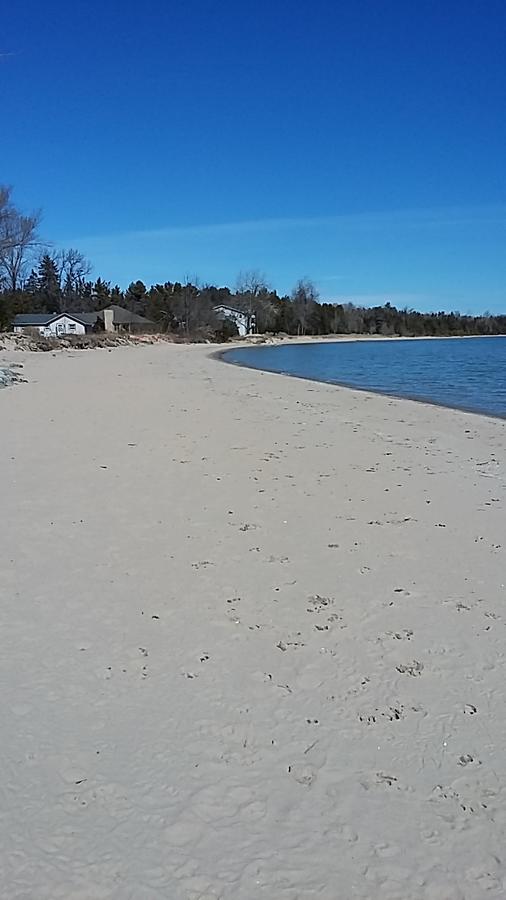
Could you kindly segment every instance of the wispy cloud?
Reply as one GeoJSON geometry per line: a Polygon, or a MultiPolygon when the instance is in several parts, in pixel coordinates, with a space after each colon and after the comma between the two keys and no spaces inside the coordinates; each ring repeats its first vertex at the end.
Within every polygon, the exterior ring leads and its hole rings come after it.
{"type": "Polygon", "coordinates": [[[289,230],[325,228],[343,228],[362,231],[393,229],[425,229],[472,226],[479,224],[498,225],[506,225],[506,205],[463,207],[438,207],[422,209],[411,209],[377,212],[367,212],[321,216],[311,216],[267,218],[219,223],[203,223],[183,225],[169,225],[156,229],[131,230],[103,235],[90,235],[79,238],[73,238],[74,242],[81,241],[123,240],[127,239],[140,240],[168,239],[191,237],[214,237],[259,233],[278,233],[289,230]]]}

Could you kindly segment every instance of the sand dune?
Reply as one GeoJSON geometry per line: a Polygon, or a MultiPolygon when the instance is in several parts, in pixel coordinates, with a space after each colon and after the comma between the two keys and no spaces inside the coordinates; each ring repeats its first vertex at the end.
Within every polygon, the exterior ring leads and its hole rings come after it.
{"type": "Polygon", "coordinates": [[[12,355],[29,381],[0,391],[3,537],[0,543],[2,773],[0,894],[9,900],[367,900],[471,900],[506,897],[506,724],[505,691],[506,603],[506,422],[228,366],[210,357],[207,347],[158,345],[81,353],[12,355]]]}

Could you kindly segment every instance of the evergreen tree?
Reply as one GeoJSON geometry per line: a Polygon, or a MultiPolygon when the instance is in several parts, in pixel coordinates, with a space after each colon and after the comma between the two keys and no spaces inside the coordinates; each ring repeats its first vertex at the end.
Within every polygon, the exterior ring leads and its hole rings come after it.
{"type": "Polygon", "coordinates": [[[60,311],[61,307],[62,292],[61,291],[59,274],[57,266],[54,260],[50,255],[46,253],[41,258],[38,268],[38,292],[43,307],[49,312],[56,312],[60,311]]]}
{"type": "Polygon", "coordinates": [[[128,286],[124,299],[126,307],[133,312],[140,315],[145,315],[145,313],[147,302],[147,290],[145,284],[140,280],[133,282],[128,286]]]}
{"type": "Polygon", "coordinates": [[[123,292],[119,286],[120,285],[115,285],[111,290],[111,296],[110,298],[111,304],[118,305],[122,305],[124,301],[124,296],[123,292]]]}
{"type": "Polygon", "coordinates": [[[24,284],[23,289],[26,293],[33,294],[37,294],[39,288],[39,284],[38,277],[36,270],[32,269],[29,275],[24,284]]]}
{"type": "Polygon", "coordinates": [[[94,284],[92,288],[92,295],[94,304],[96,309],[102,309],[110,305],[111,297],[110,282],[103,281],[99,276],[94,284]]]}

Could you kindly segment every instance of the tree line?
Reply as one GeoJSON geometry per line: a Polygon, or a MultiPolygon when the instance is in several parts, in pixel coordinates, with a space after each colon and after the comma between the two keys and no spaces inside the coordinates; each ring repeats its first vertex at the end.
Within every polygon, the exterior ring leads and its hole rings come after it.
{"type": "Polygon", "coordinates": [[[387,302],[371,308],[344,303],[322,301],[313,282],[307,278],[300,278],[289,295],[280,295],[268,285],[266,278],[257,270],[240,273],[234,289],[199,283],[197,279],[164,282],[148,286],[141,280],[134,281],[124,290],[101,277],[91,278],[92,265],[77,249],[55,250],[40,238],[41,212],[22,213],[14,203],[11,188],[0,187],[0,329],[9,330],[16,313],[93,311],[117,304],[149,319],[154,330],[175,333],[190,338],[203,337],[221,339],[234,335],[236,328],[231,322],[220,320],[213,308],[221,304],[240,309],[257,332],[294,335],[356,334],[404,336],[486,335],[506,333],[506,315],[467,316],[456,312],[421,313],[411,309],[399,309],[387,302]]]}

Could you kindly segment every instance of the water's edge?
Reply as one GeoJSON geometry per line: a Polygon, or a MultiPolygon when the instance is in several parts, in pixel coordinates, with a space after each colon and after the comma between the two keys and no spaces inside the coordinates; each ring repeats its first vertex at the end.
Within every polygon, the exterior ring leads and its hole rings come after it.
{"type": "MultiPolygon", "coordinates": [[[[325,384],[343,389],[356,391],[367,394],[386,397],[400,402],[405,400],[440,409],[449,409],[489,419],[506,421],[506,414],[486,412],[482,410],[465,406],[439,402],[431,398],[409,394],[393,394],[370,387],[358,386],[350,382],[332,380],[314,377],[287,372],[281,372],[275,369],[256,366],[236,360],[227,359],[228,355],[242,349],[250,351],[260,350],[266,346],[262,344],[258,346],[249,345],[245,347],[241,345],[212,352],[209,357],[229,365],[247,369],[251,371],[264,372],[282,377],[296,378],[305,381],[318,384],[325,384]]],[[[308,341],[306,342],[297,342],[297,346],[312,346],[316,344],[328,344],[330,341],[308,341]]],[[[345,343],[377,344],[377,341],[357,341],[350,340],[345,343]]],[[[402,338],[408,341],[413,339],[407,338],[402,338]]],[[[479,336],[468,336],[470,338],[479,336]]],[[[335,340],[336,344],[341,342],[335,340]]],[[[285,345],[279,343],[280,347],[285,345]]]]}

